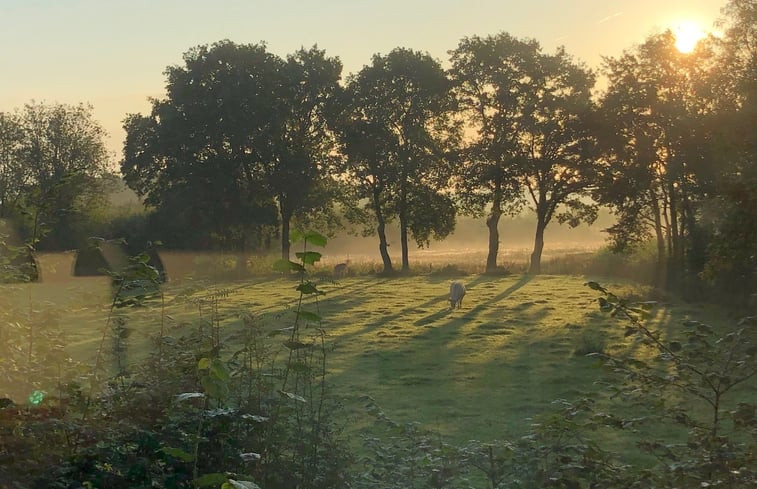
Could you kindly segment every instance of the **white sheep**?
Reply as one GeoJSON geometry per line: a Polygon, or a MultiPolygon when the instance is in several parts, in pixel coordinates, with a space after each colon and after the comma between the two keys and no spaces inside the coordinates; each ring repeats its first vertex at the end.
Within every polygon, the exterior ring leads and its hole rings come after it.
{"type": "Polygon", "coordinates": [[[450,285],[450,295],[449,300],[451,309],[455,309],[456,304],[458,309],[461,308],[463,297],[465,296],[466,292],[465,286],[461,283],[454,280],[450,285]]]}

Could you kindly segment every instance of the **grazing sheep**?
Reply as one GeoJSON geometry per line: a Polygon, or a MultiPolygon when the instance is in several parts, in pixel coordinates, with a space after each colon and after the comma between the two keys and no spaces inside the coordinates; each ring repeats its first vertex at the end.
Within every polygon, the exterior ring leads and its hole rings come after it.
{"type": "Polygon", "coordinates": [[[457,304],[457,309],[461,308],[463,298],[466,294],[466,290],[463,284],[459,282],[455,281],[450,284],[450,295],[449,300],[451,309],[454,309],[457,304]]]}
{"type": "Polygon", "coordinates": [[[342,278],[347,275],[348,270],[349,260],[345,261],[347,262],[337,264],[334,268],[333,270],[333,274],[334,278],[342,278]]]}

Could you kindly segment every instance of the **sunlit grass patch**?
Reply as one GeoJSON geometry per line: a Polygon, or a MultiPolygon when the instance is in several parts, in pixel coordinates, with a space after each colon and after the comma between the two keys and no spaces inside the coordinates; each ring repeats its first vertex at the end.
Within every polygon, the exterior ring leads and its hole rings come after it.
{"type": "MultiPolygon", "coordinates": [[[[302,305],[324,318],[320,326],[327,332],[329,390],[346,406],[347,432],[353,434],[371,428],[359,396],[370,395],[394,419],[401,422],[417,421],[454,441],[504,439],[520,436],[527,427],[524,420],[549,410],[552,400],[594,393],[604,403],[599,384],[607,375],[587,353],[627,352],[632,340],[623,337],[623,321],[599,312],[596,293],[583,285],[587,279],[579,276],[471,275],[455,278],[463,281],[468,290],[461,310],[448,309],[449,278],[421,274],[388,278],[360,275],[318,283],[325,294],[302,305]]],[[[132,331],[128,339],[128,360],[134,362],[144,359],[153,347],[152,338],[164,322],[167,334],[177,337],[192,331],[211,318],[219,321],[222,334],[229,342],[245,328],[240,313],[251,313],[269,332],[292,325],[296,283],[291,279],[258,277],[249,279],[215,283],[183,281],[164,285],[165,311],[155,299],[147,307],[117,311],[132,331]],[[213,308],[207,297],[223,291],[224,295],[213,308]]],[[[14,289],[3,296],[17,302],[20,316],[27,313],[31,292],[32,310],[53,307],[66,334],[68,352],[78,361],[89,362],[99,342],[108,312],[110,289],[108,282],[83,280],[64,284],[30,284],[31,289],[14,289]]],[[[660,304],[649,324],[656,329],[672,335],[683,317],[708,313],[698,306],[670,304],[660,304]]],[[[634,294],[645,299],[646,289],[623,283],[602,283],[620,295],[634,294]]],[[[631,349],[634,354],[654,356],[648,352],[631,349]]],[[[269,340],[279,345],[282,337],[276,336],[269,340]]]]}

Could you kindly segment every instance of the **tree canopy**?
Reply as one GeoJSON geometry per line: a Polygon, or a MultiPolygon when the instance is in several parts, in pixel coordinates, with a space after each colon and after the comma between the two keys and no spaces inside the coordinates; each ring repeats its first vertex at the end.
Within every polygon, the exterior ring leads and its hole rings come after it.
{"type": "Polygon", "coordinates": [[[43,248],[60,249],[73,248],[81,244],[93,213],[100,207],[109,188],[109,155],[104,144],[105,132],[92,115],[92,107],[84,104],[72,105],[31,102],[13,113],[0,113],[0,217],[15,217],[32,242],[43,248]]]}
{"type": "Polygon", "coordinates": [[[343,137],[347,165],[345,170],[357,183],[361,197],[367,200],[376,217],[382,257],[385,271],[392,269],[384,233],[385,222],[395,215],[399,221],[403,271],[409,269],[408,236],[412,235],[420,246],[427,243],[432,235],[436,239],[446,237],[454,228],[455,207],[445,190],[449,176],[450,145],[455,141],[456,128],[452,121],[453,98],[449,89],[449,82],[439,62],[424,53],[398,48],[385,55],[375,55],[371,63],[349,79],[346,89],[345,114],[342,119],[343,137]]]}

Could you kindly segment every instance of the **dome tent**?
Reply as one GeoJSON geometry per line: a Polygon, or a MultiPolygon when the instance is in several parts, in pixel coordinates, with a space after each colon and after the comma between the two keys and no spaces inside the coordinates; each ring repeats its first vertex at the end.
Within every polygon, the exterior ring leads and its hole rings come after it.
{"type": "Polygon", "coordinates": [[[119,272],[125,269],[130,263],[129,256],[145,253],[149,256],[147,264],[155,268],[160,274],[160,282],[167,281],[163,263],[155,248],[151,247],[141,252],[132,253],[122,240],[107,240],[92,238],[90,246],[78,250],[74,265],[74,276],[89,276],[106,275],[110,272],[119,272]]]}
{"type": "Polygon", "coordinates": [[[39,281],[41,277],[39,264],[38,264],[32,248],[25,243],[20,237],[15,227],[8,219],[0,218],[0,283],[27,282],[32,282],[39,281]]]}
{"type": "Polygon", "coordinates": [[[109,241],[97,239],[93,239],[89,246],[79,249],[74,262],[73,276],[95,276],[108,275],[108,272],[119,272],[129,265],[129,256],[123,243],[114,241],[109,241]]]}

